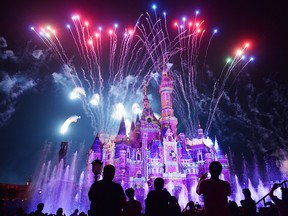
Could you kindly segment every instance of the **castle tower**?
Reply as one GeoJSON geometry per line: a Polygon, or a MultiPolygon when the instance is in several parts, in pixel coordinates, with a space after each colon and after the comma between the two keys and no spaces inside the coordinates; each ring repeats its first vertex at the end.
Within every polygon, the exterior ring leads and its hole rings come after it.
{"type": "Polygon", "coordinates": [[[132,145],[133,148],[140,148],[142,144],[141,139],[140,127],[141,125],[140,119],[138,114],[137,113],[136,120],[136,124],[135,128],[133,132],[134,141],[132,145]]]}
{"type": "Polygon", "coordinates": [[[126,129],[124,117],[123,115],[122,117],[119,128],[118,133],[116,137],[116,143],[117,141],[126,140],[127,138],[126,133],[126,129]]]}
{"type": "Polygon", "coordinates": [[[154,140],[158,139],[159,133],[159,126],[158,128],[159,123],[155,116],[151,106],[150,105],[147,94],[147,84],[145,80],[143,84],[144,89],[143,108],[141,118],[141,129],[142,145],[142,149],[150,149],[153,140],[154,140]]]}
{"type": "Polygon", "coordinates": [[[198,123],[198,128],[197,133],[198,131],[197,136],[198,134],[198,139],[203,139],[204,135],[203,133],[203,129],[201,128],[200,121],[198,123]]]}
{"type": "Polygon", "coordinates": [[[148,149],[151,149],[153,141],[158,139],[159,137],[159,123],[156,117],[155,116],[151,106],[150,105],[147,94],[147,85],[146,81],[144,81],[143,86],[144,93],[143,104],[143,108],[140,122],[141,126],[140,126],[142,146],[141,152],[142,150],[143,165],[144,175],[146,176],[148,175],[146,167],[147,167],[148,149]]]}
{"type": "Polygon", "coordinates": [[[136,127],[133,118],[131,123],[129,135],[129,139],[132,143],[134,140],[134,133],[135,127],[136,127]]]}
{"type": "Polygon", "coordinates": [[[94,161],[96,159],[102,160],[102,146],[98,133],[97,134],[91,147],[88,152],[88,154],[86,164],[86,169],[88,174],[87,176],[87,180],[86,180],[90,185],[94,180],[94,176],[92,170],[92,161],[94,161]]]}
{"type": "Polygon", "coordinates": [[[172,65],[168,63],[168,64],[164,66],[164,68],[162,72],[162,78],[160,86],[159,91],[161,98],[161,116],[159,121],[161,125],[161,131],[166,127],[170,127],[175,137],[177,133],[177,127],[178,121],[176,117],[174,115],[174,111],[172,105],[173,82],[168,73],[168,72],[172,65]]]}

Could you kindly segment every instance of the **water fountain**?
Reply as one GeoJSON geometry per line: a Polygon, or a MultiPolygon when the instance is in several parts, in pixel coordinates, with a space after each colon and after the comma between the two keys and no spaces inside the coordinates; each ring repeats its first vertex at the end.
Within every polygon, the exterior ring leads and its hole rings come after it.
{"type": "MultiPolygon", "coordinates": [[[[77,170],[75,169],[77,161],[77,153],[74,153],[70,164],[64,167],[64,161],[62,158],[59,163],[53,167],[51,160],[43,164],[37,179],[33,188],[33,193],[29,211],[34,211],[38,203],[43,202],[45,205],[44,212],[55,213],[59,207],[63,208],[66,215],[72,213],[76,208],[87,213],[90,205],[87,194],[92,183],[91,180],[94,173],[88,173],[84,170],[77,176],[77,170]]],[[[182,209],[185,207],[188,201],[188,192],[191,192],[192,199],[195,203],[198,202],[203,205],[202,200],[196,193],[196,188],[197,184],[192,184],[191,188],[187,189],[185,185],[175,184],[171,181],[168,181],[164,187],[172,194],[176,196],[182,209]]],[[[253,199],[257,201],[269,192],[269,187],[264,186],[263,182],[259,179],[259,185],[254,188],[249,178],[248,188],[250,189],[253,199]]],[[[231,189],[236,192],[234,193],[228,198],[235,201],[240,206],[240,200],[244,198],[242,191],[243,188],[240,184],[237,176],[234,176],[236,184],[236,188],[231,189]]],[[[141,200],[143,209],[144,209],[144,200],[148,192],[148,184],[145,184],[143,190],[135,194],[136,198],[141,200]]],[[[281,192],[280,189],[274,192],[279,197],[281,197],[281,192]]],[[[260,202],[257,207],[264,206],[260,202]]]]}

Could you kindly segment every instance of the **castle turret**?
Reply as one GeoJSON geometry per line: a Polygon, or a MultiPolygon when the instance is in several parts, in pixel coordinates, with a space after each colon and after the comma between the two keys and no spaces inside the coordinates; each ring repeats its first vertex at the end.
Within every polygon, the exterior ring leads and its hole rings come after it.
{"type": "Polygon", "coordinates": [[[169,64],[165,65],[163,70],[162,73],[162,78],[160,86],[159,91],[161,98],[161,116],[159,121],[161,125],[161,128],[167,127],[171,127],[172,132],[176,137],[177,131],[177,127],[178,121],[176,117],[174,115],[174,111],[172,105],[172,100],[173,84],[172,80],[169,75],[168,72],[172,65],[173,64],[169,64]]]}
{"type": "Polygon", "coordinates": [[[88,152],[87,160],[86,163],[86,167],[88,175],[87,176],[87,180],[86,180],[89,184],[93,182],[94,181],[94,177],[93,175],[91,163],[96,159],[103,160],[102,155],[102,146],[98,133],[97,134],[91,147],[88,152]]]}
{"type": "Polygon", "coordinates": [[[203,133],[203,129],[201,128],[200,121],[198,123],[198,135],[197,133],[198,139],[202,139],[204,137],[203,133]]]}
{"type": "Polygon", "coordinates": [[[102,160],[102,146],[98,133],[97,134],[91,147],[89,153],[92,157],[93,161],[94,160],[98,158],[100,160],[102,160]]]}
{"type": "Polygon", "coordinates": [[[143,84],[144,91],[143,106],[143,108],[141,118],[141,127],[142,147],[142,153],[145,158],[146,156],[146,149],[150,149],[152,141],[158,139],[159,133],[159,128],[158,121],[155,116],[151,106],[150,105],[147,94],[147,84],[145,81],[143,84]]]}
{"type": "Polygon", "coordinates": [[[133,120],[132,121],[130,128],[129,135],[129,139],[132,143],[134,140],[134,136],[135,124],[133,120]]]}
{"type": "Polygon", "coordinates": [[[125,124],[124,115],[121,120],[117,136],[116,137],[116,141],[126,140],[127,139],[126,132],[126,128],[125,124]]]}
{"type": "Polygon", "coordinates": [[[141,135],[140,128],[141,124],[140,119],[138,114],[137,113],[136,120],[136,125],[133,133],[134,139],[134,141],[132,147],[135,148],[140,148],[141,146],[141,135]]]}

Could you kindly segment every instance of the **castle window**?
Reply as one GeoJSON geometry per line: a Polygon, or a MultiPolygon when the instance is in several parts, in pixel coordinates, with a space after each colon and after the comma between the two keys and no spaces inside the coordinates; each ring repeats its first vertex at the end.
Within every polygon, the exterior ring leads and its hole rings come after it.
{"type": "Polygon", "coordinates": [[[140,153],[137,153],[137,160],[141,160],[141,156],[140,153]]]}
{"type": "Polygon", "coordinates": [[[203,160],[202,153],[200,150],[198,150],[197,155],[198,161],[202,161],[203,160]]]}
{"type": "Polygon", "coordinates": [[[127,158],[130,159],[130,152],[127,153],[127,158]]]}
{"type": "Polygon", "coordinates": [[[110,154],[108,154],[107,157],[108,161],[110,158],[110,154]]]}
{"type": "Polygon", "coordinates": [[[142,176],[141,171],[138,171],[136,174],[137,179],[138,178],[141,178],[142,176]]]}

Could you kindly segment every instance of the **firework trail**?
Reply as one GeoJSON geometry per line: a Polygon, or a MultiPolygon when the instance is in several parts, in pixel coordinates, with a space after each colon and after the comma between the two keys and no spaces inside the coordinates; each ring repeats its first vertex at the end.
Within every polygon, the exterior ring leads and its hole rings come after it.
{"type": "Polygon", "coordinates": [[[111,116],[120,116],[118,115],[112,115],[113,111],[121,104],[132,107],[132,103],[139,102],[132,95],[138,94],[142,83],[138,76],[145,76],[147,71],[156,71],[151,65],[153,61],[149,56],[149,51],[144,43],[145,41],[141,40],[139,36],[135,37],[138,22],[134,27],[125,29],[124,36],[119,37],[117,24],[106,33],[104,38],[103,28],[99,28],[96,32],[92,34],[88,23],[81,20],[80,16],[77,15],[72,17],[72,21],[73,25],[66,25],[72,38],[74,46],[68,50],[64,48],[67,41],[63,41],[52,26],[40,27],[38,32],[34,27],[31,28],[51,51],[59,63],[64,66],[63,69],[68,76],[74,87],[72,96],[81,100],[84,110],[91,121],[92,128],[96,131],[111,131],[111,125],[115,124],[115,119],[111,116]],[[109,48],[102,51],[103,43],[109,41],[109,48]],[[75,53],[72,57],[70,53],[75,53]]]}
{"type": "MultiPolygon", "coordinates": [[[[154,16],[147,13],[140,15],[134,27],[124,29],[123,37],[117,24],[106,31],[100,26],[97,31],[91,30],[88,22],[82,21],[79,15],[72,16],[72,25],[66,25],[74,43],[74,49],[70,45],[68,50],[62,41],[51,26],[41,27],[37,30],[32,28],[54,55],[59,63],[65,66],[68,75],[75,88],[84,89],[85,94],[78,97],[82,102],[86,115],[91,119],[91,125],[95,132],[104,132],[111,131],[112,126],[118,127],[117,116],[127,116],[129,112],[119,109],[120,114],[115,114],[117,107],[131,107],[135,103],[141,103],[140,97],[135,98],[135,94],[142,94],[143,79],[149,83],[157,79],[155,74],[160,74],[170,61],[175,63],[170,73],[174,80],[174,90],[176,105],[175,109],[187,129],[186,134],[190,136],[195,135],[199,118],[199,112],[202,108],[209,109],[205,132],[207,136],[220,100],[225,92],[231,87],[247,63],[235,72],[236,68],[244,58],[242,54],[245,48],[225,66],[219,78],[215,83],[209,105],[202,103],[198,88],[200,53],[202,46],[202,40],[205,30],[202,22],[198,17],[198,10],[192,22],[183,17],[181,23],[175,23],[176,32],[170,32],[165,11],[160,17],[156,11],[156,6],[153,6],[154,16]]],[[[212,38],[217,31],[215,29],[206,47],[202,65],[204,65],[212,38]]]]}
{"type": "Polygon", "coordinates": [[[71,123],[76,122],[82,117],[74,115],[72,116],[71,116],[67,119],[65,121],[61,127],[60,132],[61,134],[65,134],[67,131],[71,123]]]}
{"type": "Polygon", "coordinates": [[[203,36],[206,31],[204,28],[204,21],[200,20],[198,16],[199,12],[197,10],[196,13],[195,18],[190,21],[185,17],[182,18],[181,22],[175,22],[174,25],[177,30],[179,42],[179,55],[175,56],[180,65],[176,66],[174,71],[171,75],[175,81],[175,99],[177,103],[176,111],[182,119],[185,119],[186,134],[193,137],[197,132],[199,117],[203,110],[208,109],[209,111],[207,118],[205,130],[205,135],[208,135],[214,116],[220,101],[223,96],[224,92],[229,90],[236,80],[239,75],[247,65],[254,58],[251,58],[247,61],[245,61],[244,51],[249,45],[245,44],[244,48],[238,51],[234,58],[229,60],[223,69],[219,77],[214,84],[212,94],[208,98],[209,102],[204,100],[203,94],[199,89],[201,83],[199,84],[200,79],[204,71],[202,71],[206,63],[207,53],[213,37],[217,32],[216,28],[212,34],[205,49],[205,45],[203,41],[203,36]],[[201,60],[201,49],[205,50],[204,58],[201,60]]]}

